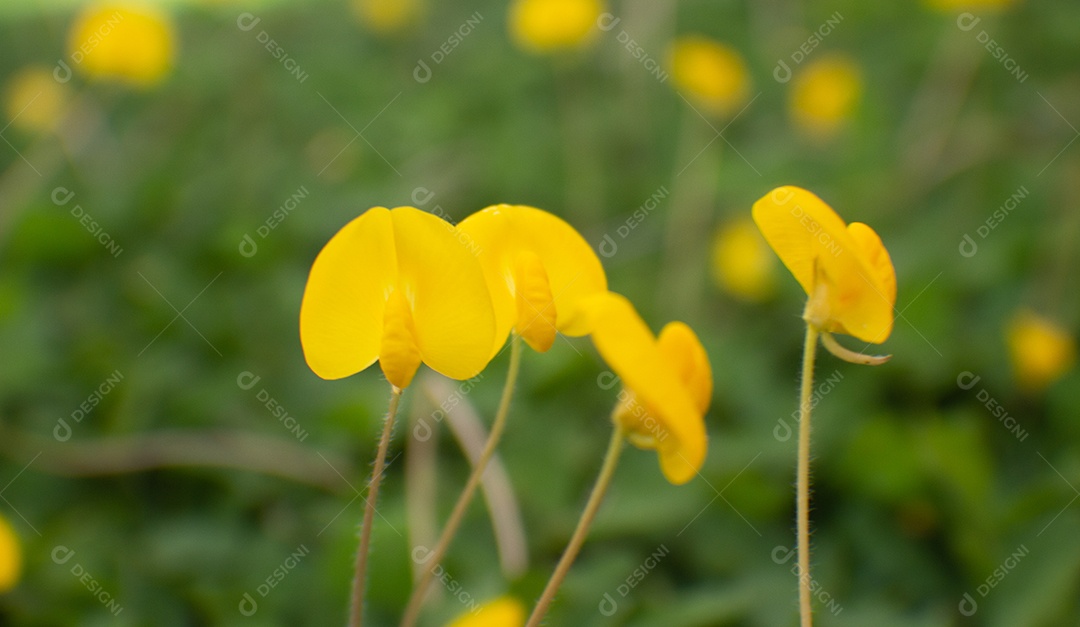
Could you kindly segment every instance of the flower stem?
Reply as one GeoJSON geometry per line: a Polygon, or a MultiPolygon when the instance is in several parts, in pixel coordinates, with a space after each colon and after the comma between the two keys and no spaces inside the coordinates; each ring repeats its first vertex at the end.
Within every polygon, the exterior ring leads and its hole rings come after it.
{"type": "Polygon", "coordinates": [[[368,491],[361,529],[360,541],[356,559],[350,614],[350,627],[361,627],[363,620],[363,600],[365,588],[365,580],[372,527],[379,487],[384,469],[385,460],[399,403],[403,390],[392,385],[392,391],[382,434],[374,463],[373,474],[368,487],[368,491]]]}
{"type": "Polygon", "coordinates": [[[797,474],[797,524],[799,579],[799,592],[801,627],[811,627],[812,622],[810,562],[809,555],[809,494],[810,420],[815,356],[819,332],[814,325],[808,323],[804,349],[801,384],[797,474]]]}
{"type": "Polygon", "coordinates": [[[496,449],[506,424],[510,404],[520,367],[522,341],[517,334],[513,334],[511,340],[509,368],[498,410],[485,446],[480,456],[476,461],[471,474],[455,505],[435,547],[428,555],[412,591],[401,623],[401,627],[412,627],[417,620],[436,568],[444,557],[463,519],[465,512],[473,497],[486,468],[496,449]]]}
{"type": "Polygon", "coordinates": [[[556,568],[547,584],[525,627],[537,627],[541,622],[586,538],[589,529],[610,484],[625,440],[625,433],[622,428],[617,426],[614,431],[605,456],[602,468],[577,526],[556,568]]]}

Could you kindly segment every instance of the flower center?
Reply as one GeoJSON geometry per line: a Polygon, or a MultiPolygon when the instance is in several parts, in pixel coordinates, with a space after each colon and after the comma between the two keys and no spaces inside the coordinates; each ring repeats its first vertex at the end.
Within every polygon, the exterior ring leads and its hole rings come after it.
{"type": "Polygon", "coordinates": [[[533,251],[522,251],[516,255],[513,272],[517,309],[517,320],[514,331],[525,340],[529,346],[538,352],[545,352],[551,348],[557,331],[556,324],[556,310],[547,273],[539,257],[533,251]]]}
{"type": "Polygon", "coordinates": [[[419,367],[421,362],[421,355],[416,342],[416,335],[410,306],[400,288],[394,288],[388,296],[384,312],[383,329],[379,357],[380,365],[388,381],[399,389],[403,389],[408,386],[419,367]]]}

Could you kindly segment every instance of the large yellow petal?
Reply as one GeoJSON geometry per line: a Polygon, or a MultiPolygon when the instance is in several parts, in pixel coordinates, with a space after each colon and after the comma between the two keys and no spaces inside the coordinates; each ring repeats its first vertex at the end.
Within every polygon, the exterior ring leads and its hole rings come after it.
{"type": "Polygon", "coordinates": [[[476,251],[449,222],[413,207],[399,207],[392,210],[393,230],[398,257],[399,286],[411,304],[417,343],[423,362],[438,372],[454,379],[465,379],[475,376],[485,367],[492,356],[491,348],[494,342],[495,318],[490,295],[476,251]]]}
{"type": "Polygon", "coordinates": [[[896,280],[888,256],[875,233],[865,225],[850,231],[836,212],[813,193],[797,187],[788,186],[775,189],[754,204],[753,218],[766,239],[809,296],[816,324],[824,331],[846,333],[868,342],[880,343],[886,340],[892,330],[896,280]]]}
{"type": "Polygon", "coordinates": [[[588,306],[595,325],[591,337],[601,355],[621,379],[625,387],[633,392],[653,417],[663,423],[658,433],[642,434],[655,439],[664,476],[673,484],[682,484],[692,479],[704,462],[707,440],[702,414],[686,385],[679,379],[678,364],[670,364],[652,333],[627,299],[619,294],[609,293],[591,299],[588,306]]]}
{"type": "Polygon", "coordinates": [[[607,280],[600,262],[592,248],[574,228],[557,216],[533,207],[503,204],[485,208],[462,221],[458,229],[481,250],[481,262],[490,285],[497,318],[497,341],[500,346],[517,320],[517,308],[515,298],[514,269],[519,251],[530,251],[539,257],[548,278],[557,316],[556,325],[559,331],[572,337],[589,334],[588,316],[582,310],[583,299],[607,291],[607,280]]]}
{"type": "Polygon", "coordinates": [[[382,207],[375,207],[349,222],[326,244],[313,263],[305,289],[300,310],[300,337],[306,361],[315,374],[325,379],[340,379],[369,367],[378,358],[382,333],[386,295],[394,283],[397,273],[393,229],[389,211],[382,207]]]}
{"type": "Polygon", "coordinates": [[[20,579],[23,568],[23,560],[22,551],[18,538],[13,529],[5,518],[0,517],[0,593],[6,592],[16,586],[20,579]]]}

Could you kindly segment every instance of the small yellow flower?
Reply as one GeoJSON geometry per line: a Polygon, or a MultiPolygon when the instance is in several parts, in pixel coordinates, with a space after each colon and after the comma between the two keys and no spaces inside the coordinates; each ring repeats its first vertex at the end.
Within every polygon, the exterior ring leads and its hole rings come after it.
{"type": "Polygon", "coordinates": [[[4,105],[6,116],[11,125],[29,132],[47,132],[55,130],[62,121],[70,99],[70,92],[65,85],[55,80],[50,69],[38,66],[24,68],[10,79],[5,88],[4,105]]]}
{"type": "Polygon", "coordinates": [[[124,82],[140,86],[148,86],[159,82],[172,67],[175,51],[174,27],[168,15],[146,5],[103,3],[94,3],[87,7],[80,15],[70,31],[68,41],[69,61],[91,79],[124,82]]]}
{"type": "Polygon", "coordinates": [[[775,285],[774,259],[769,251],[768,245],[750,219],[740,219],[721,228],[715,236],[712,251],[712,267],[713,275],[718,285],[738,298],[753,302],[760,302],[772,295],[775,285]]]}
{"type": "Polygon", "coordinates": [[[13,529],[5,518],[0,517],[0,593],[5,592],[15,587],[20,578],[22,570],[22,551],[17,537],[13,529]]]}
{"type": "Polygon", "coordinates": [[[672,484],[681,485],[693,478],[701,468],[707,452],[707,436],[703,418],[711,402],[713,382],[711,369],[706,352],[691,328],[680,322],[668,323],[656,338],[628,300],[622,296],[611,292],[592,298],[589,307],[594,319],[593,341],[598,351],[622,381],[623,388],[612,419],[627,432],[629,441],[639,448],[657,450],[662,473],[672,484]]]}
{"type": "Polygon", "coordinates": [[[689,99],[716,115],[727,115],[746,102],[750,89],[750,78],[745,62],[736,50],[722,43],[697,35],[679,37],[672,46],[669,55],[672,78],[677,89],[685,93],[689,99]]]}
{"type": "Polygon", "coordinates": [[[867,225],[860,223],[845,224],[832,208],[811,192],[797,187],[787,186],[774,189],[753,205],[753,219],[769,244],[798,281],[809,297],[803,319],[822,332],[847,334],[869,343],[882,343],[890,336],[893,327],[896,292],[895,271],[888,253],[877,234],[867,225]]]}
{"type": "Polygon", "coordinates": [[[524,49],[539,53],[546,53],[579,47],[591,40],[595,33],[597,22],[604,9],[604,3],[600,0],[515,0],[509,10],[509,28],[514,41],[524,49]]]}
{"type": "Polygon", "coordinates": [[[836,135],[852,117],[861,97],[862,81],[858,65],[848,55],[830,54],[813,60],[793,81],[790,94],[790,112],[795,125],[806,134],[817,139],[827,139],[836,135]]]}
{"type": "Polygon", "coordinates": [[[976,10],[981,9],[994,11],[1004,9],[1016,4],[1016,0],[925,0],[925,3],[932,8],[944,12],[950,12],[966,10],[976,10]]]}
{"type": "Polygon", "coordinates": [[[523,627],[526,617],[526,609],[522,603],[513,597],[502,597],[485,603],[476,609],[468,610],[447,625],[447,627],[523,627]]]}
{"type": "Polygon", "coordinates": [[[574,228],[553,214],[529,206],[501,204],[489,207],[469,216],[458,225],[458,230],[467,242],[480,250],[479,258],[487,279],[496,318],[494,352],[501,348],[512,327],[534,350],[545,352],[552,346],[557,331],[569,336],[581,336],[590,333],[589,320],[582,307],[586,298],[607,291],[606,275],[594,251],[574,228]]]}
{"type": "Polygon", "coordinates": [[[1041,391],[1057,380],[1073,366],[1076,360],[1076,343],[1074,338],[1068,331],[1057,324],[1029,310],[1022,310],[1016,314],[1007,326],[1007,342],[1014,371],[1020,386],[1032,391],[1041,391]]]}
{"type": "Polygon", "coordinates": [[[364,26],[381,35],[392,35],[400,32],[415,23],[423,9],[421,0],[352,0],[352,8],[364,26]]]}
{"type": "Polygon", "coordinates": [[[484,276],[474,252],[461,242],[461,235],[447,221],[412,207],[385,208],[376,206],[348,223],[324,247],[312,265],[300,309],[300,337],[307,363],[316,374],[325,379],[338,379],[360,372],[378,360],[388,381],[401,390],[409,384],[422,361],[449,378],[466,379],[477,375],[490,360],[496,321],[484,276]]]}

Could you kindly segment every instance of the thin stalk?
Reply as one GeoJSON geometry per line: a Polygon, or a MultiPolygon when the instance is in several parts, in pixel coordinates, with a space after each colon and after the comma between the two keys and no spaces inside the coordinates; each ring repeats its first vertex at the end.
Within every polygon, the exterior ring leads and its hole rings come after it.
{"type": "Polygon", "coordinates": [[[401,627],[412,627],[416,623],[436,568],[442,561],[463,519],[466,510],[472,499],[490,460],[494,454],[505,427],[511,400],[520,369],[521,349],[522,340],[517,334],[513,334],[511,339],[510,360],[508,372],[497,413],[484,449],[474,465],[472,472],[453,509],[436,546],[426,559],[415,584],[401,623],[401,627]]]}
{"type": "Polygon", "coordinates": [[[797,473],[797,521],[799,580],[800,621],[801,627],[811,627],[812,621],[810,562],[809,549],[809,491],[810,475],[809,471],[810,449],[810,420],[815,356],[819,332],[813,324],[807,324],[802,368],[797,473]]]}
{"type": "Polygon", "coordinates": [[[625,433],[620,427],[616,427],[606,453],[602,467],[585,508],[574,532],[556,568],[547,584],[525,627],[536,627],[540,624],[576,557],[587,536],[589,529],[610,484],[625,440],[625,433]]]}
{"type": "Polygon", "coordinates": [[[402,393],[402,389],[392,385],[392,391],[382,434],[376,456],[372,477],[369,484],[361,531],[359,546],[357,553],[350,611],[350,627],[362,627],[363,601],[371,532],[379,487],[384,469],[386,456],[393,429],[393,425],[402,393]]]}

